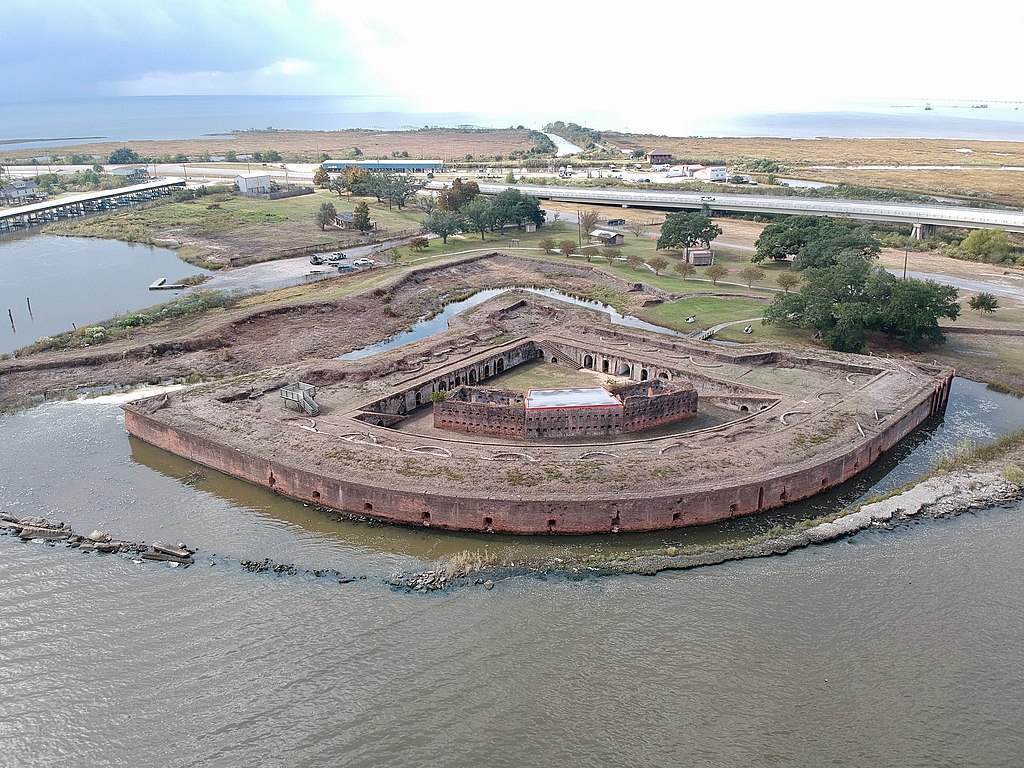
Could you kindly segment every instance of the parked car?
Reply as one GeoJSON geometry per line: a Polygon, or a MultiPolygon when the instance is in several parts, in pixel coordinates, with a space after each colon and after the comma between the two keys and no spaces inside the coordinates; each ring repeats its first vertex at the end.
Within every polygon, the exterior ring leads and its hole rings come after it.
{"type": "Polygon", "coordinates": [[[339,273],[346,273],[356,271],[357,267],[353,264],[338,264],[337,269],[339,273]]]}
{"type": "Polygon", "coordinates": [[[360,258],[352,263],[357,266],[372,266],[376,264],[374,260],[367,258],[360,258]]]}
{"type": "Polygon", "coordinates": [[[314,254],[309,260],[312,265],[320,265],[324,264],[324,258],[317,254],[314,254]]]}
{"type": "Polygon", "coordinates": [[[336,263],[341,260],[347,259],[347,255],[342,252],[334,252],[327,257],[327,261],[331,263],[336,263]]]}

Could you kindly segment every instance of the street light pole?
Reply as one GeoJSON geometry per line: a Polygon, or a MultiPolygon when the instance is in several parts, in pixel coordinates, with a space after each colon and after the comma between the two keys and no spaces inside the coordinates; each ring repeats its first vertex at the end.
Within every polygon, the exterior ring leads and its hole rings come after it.
{"type": "Polygon", "coordinates": [[[582,248],[582,237],[580,211],[581,210],[577,209],[577,214],[578,236],[578,246],[582,248]]]}

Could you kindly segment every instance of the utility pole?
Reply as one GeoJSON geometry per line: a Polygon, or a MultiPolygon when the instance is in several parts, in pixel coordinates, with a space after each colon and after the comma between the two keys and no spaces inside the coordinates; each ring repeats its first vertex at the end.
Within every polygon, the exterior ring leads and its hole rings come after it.
{"type": "Polygon", "coordinates": [[[581,219],[581,214],[580,209],[577,209],[577,215],[578,237],[578,246],[582,248],[582,242],[581,219]]]}
{"type": "Polygon", "coordinates": [[[907,279],[907,271],[909,252],[909,247],[905,245],[905,254],[903,276],[903,280],[906,281],[907,279]]]}

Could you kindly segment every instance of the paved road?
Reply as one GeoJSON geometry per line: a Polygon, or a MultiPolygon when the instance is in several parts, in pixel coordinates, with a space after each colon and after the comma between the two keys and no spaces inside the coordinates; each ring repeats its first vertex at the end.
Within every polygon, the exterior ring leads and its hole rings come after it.
{"type": "MultiPolygon", "coordinates": [[[[1024,232],[1024,212],[1010,209],[982,209],[954,206],[929,205],[832,199],[815,199],[746,194],[715,194],[666,191],[653,191],[574,187],[553,187],[521,184],[514,187],[524,193],[544,199],[572,202],[629,206],[674,208],[683,207],[699,208],[706,204],[713,211],[737,211],[771,213],[821,215],[871,221],[890,221],[976,228],[1000,228],[1015,232],[1024,232]]],[[[508,185],[482,183],[479,187],[484,194],[497,194],[507,189],[508,185]]],[[[443,186],[444,182],[434,182],[431,187],[443,186]]]]}

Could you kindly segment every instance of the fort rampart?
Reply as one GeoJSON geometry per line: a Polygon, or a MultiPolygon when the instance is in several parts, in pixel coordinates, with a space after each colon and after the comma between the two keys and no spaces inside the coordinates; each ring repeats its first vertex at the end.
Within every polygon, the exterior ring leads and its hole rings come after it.
{"type": "Polygon", "coordinates": [[[453,529],[532,534],[557,532],[578,534],[616,531],[644,531],[703,524],[766,510],[809,497],[839,485],[863,471],[925,421],[944,409],[953,376],[947,375],[891,416],[876,433],[857,443],[831,447],[813,461],[728,484],[712,485],[689,481],[668,493],[646,494],[641,487],[613,494],[552,494],[534,497],[522,494],[491,498],[463,493],[457,495],[409,490],[347,479],[265,457],[203,437],[192,430],[157,418],[140,403],[125,405],[125,425],[131,434],[166,450],[212,468],[298,500],[397,523],[453,529]]]}

